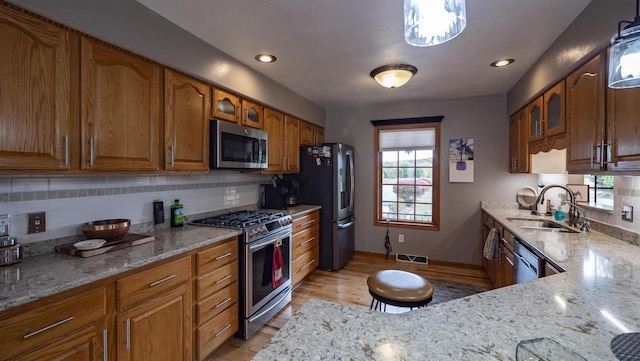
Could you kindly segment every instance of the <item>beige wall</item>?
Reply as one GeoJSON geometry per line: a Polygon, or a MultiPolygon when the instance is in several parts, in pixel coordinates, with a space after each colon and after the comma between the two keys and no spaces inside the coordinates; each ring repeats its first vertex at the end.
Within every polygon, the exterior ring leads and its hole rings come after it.
{"type": "Polygon", "coordinates": [[[441,126],[441,143],[444,147],[440,153],[441,170],[441,231],[424,231],[401,228],[391,228],[390,235],[394,252],[425,255],[433,259],[472,264],[481,264],[480,241],[480,204],[481,200],[504,201],[515,201],[516,190],[522,185],[536,184],[536,175],[513,175],[508,173],[508,120],[505,114],[506,96],[490,96],[450,100],[412,102],[381,106],[340,110],[328,110],[326,140],[348,143],[355,147],[356,172],[356,250],[384,253],[385,228],[373,226],[373,157],[374,149],[372,120],[441,115],[445,116],[441,126]],[[450,183],[448,178],[447,149],[448,140],[455,138],[475,138],[475,183],[450,183]],[[405,234],[405,243],[397,243],[399,233],[405,234]]]}
{"type": "Polygon", "coordinates": [[[585,61],[593,56],[609,44],[611,38],[617,31],[617,25],[620,20],[633,20],[635,12],[635,1],[627,0],[593,0],[567,29],[550,47],[514,86],[508,93],[507,100],[507,114],[512,114],[536,97],[544,90],[565,77],[585,61]]]}
{"type": "MultiPolygon", "coordinates": [[[[325,113],[324,109],[301,97],[282,85],[274,81],[208,44],[162,17],[134,0],[11,0],[10,2],[75,29],[182,71],[273,107],[324,127],[325,121],[325,113]]],[[[220,36],[229,36],[229,34],[220,34],[220,36]]]]}

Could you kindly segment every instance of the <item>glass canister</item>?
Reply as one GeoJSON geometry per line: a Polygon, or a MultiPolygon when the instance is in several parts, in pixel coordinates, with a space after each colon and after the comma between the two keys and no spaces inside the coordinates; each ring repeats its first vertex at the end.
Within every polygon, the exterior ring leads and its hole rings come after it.
{"type": "Polygon", "coordinates": [[[516,361],[553,361],[557,360],[570,361],[586,361],[585,358],[568,349],[554,340],[547,338],[536,338],[538,339],[525,340],[518,343],[516,350],[516,361]]]}

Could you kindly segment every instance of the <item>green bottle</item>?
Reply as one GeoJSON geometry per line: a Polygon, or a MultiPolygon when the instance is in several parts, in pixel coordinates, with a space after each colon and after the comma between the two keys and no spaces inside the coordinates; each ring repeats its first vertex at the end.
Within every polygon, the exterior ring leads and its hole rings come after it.
{"type": "Polygon", "coordinates": [[[179,199],[175,199],[173,205],[171,205],[171,227],[182,227],[184,222],[184,210],[183,205],[179,203],[179,199]]]}

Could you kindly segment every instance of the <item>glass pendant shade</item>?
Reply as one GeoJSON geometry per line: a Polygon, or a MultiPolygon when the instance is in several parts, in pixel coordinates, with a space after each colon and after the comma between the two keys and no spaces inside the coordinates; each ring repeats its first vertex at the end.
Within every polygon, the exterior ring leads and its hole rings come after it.
{"type": "Polygon", "coordinates": [[[404,31],[405,41],[409,44],[414,46],[423,47],[437,45],[443,43],[452,39],[461,33],[466,27],[466,19],[465,0],[404,0],[404,31]]]}
{"type": "Polygon", "coordinates": [[[640,87],[640,25],[623,30],[612,38],[612,46],[609,57],[609,87],[618,89],[640,87]]]}
{"type": "Polygon", "coordinates": [[[391,65],[387,65],[374,69],[369,75],[378,83],[384,87],[389,88],[397,88],[407,83],[418,70],[413,66],[405,64],[395,64],[391,65]]]}

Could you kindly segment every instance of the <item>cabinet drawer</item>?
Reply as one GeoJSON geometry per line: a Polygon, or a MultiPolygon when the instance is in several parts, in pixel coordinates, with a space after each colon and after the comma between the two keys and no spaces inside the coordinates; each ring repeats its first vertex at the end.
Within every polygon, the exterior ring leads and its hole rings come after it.
{"type": "Polygon", "coordinates": [[[303,230],[293,235],[292,240],[293,243],[292,258],[294,260],[301,255],[307,251],[315,246],[318,246],[319,226],[317,223],[309,228],[303,230]]]}
{"type": "Polygon", "coordinates": [[[319,211],[315,211],[295,218],[292,223],[292,232],[294,234],[319,222],[319,211]]]}
{"type": "Polygon", "coordinates": [[[221,244],[213,246],[210,248],[197,253],[197,270],[198,276],[208,272],[237,260],[238,254],[238,243],[237,238],[232,238],[232,239],[221,244]]]}
{"type": "Polygon", "coordinates": [[[201,325],[206,321],[217,315],[237,302],[238,298],[238,283],[236,282],[224,288],[207,298],[197,304],[197,324],[201,325]]]}
{"type": "Polygon", "coordinates": [[[236,303],[226,311],[221,313],[214,318],[198,328],[197,332],[198,348],[198,359],[202,360],[228,339],[233,337],[234,333],[238,331],[238,307],[236,303]]]}
{"type": "Polygon", "coordinates": [[[490,218],[487,213],[484,212],[483,211],[481,216],[482,218],[482,223],[488,227],[491,227],[491,225],[489,221],[489,217],[490,218]]]}
{"type": "Polygon", "coordinates": [[[225,287],[237,282],[238,266],[238,262],[233,262],[203,276],[201,276],[196,280],[197,299],[201,300],[225,287]]]}
{"type": "Polygon", "coordinates": [[[101,319],[106,316],[106,290],[104,286],[71,297],[17,316],[12,317],[0,323],[0,349],[2,353],[0,358],[6,359],[36,348],[71,332],[101,319]]]}
{"type": "Polygon", "coordinates": [[[292,284],[295,285],[301,281],[318,266],[319,258],[318,247],[314,247],[299,257],[299,258],[292,262],[292,284]]]}
{"type": "Polygon", "coordinates": [[[505,229],[503,233],[502,240],[503,245],[511,251],[513,252],[513,244],[514,236],[512,233],[505,229]]]}
{"type": "Polygon", "coordinates": [[[123,309],[145,299],[164,292],[176,286],[181,283],[186,282],[190,279],[191,267],[190,257],[185,257],[121,279],[117,281],[118,301],[118,308],[123,309]]]}

